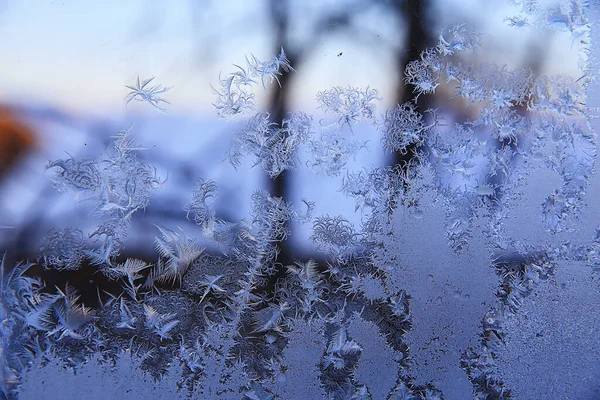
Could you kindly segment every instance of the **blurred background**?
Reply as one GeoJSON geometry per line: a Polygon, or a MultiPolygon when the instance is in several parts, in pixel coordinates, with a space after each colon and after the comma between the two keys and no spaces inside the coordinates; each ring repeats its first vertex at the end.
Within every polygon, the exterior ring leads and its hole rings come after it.
{"type": "MultiPolygon", "coordinates": [[[[343,215],[358,227],[362,216],[354,210],[354,202],[339,192],[340,179],[322,175],[303,164],[273,181],[248,159],[237,171],[224,159],[240,122],[217,119],[211,85],[217,86],[220,73],[227,74],[251,55],[265,61],[274,58],[283,46],[296,72],[282,75],[281,83],[256,88],[257,111],[269,111],[274,122],[280,122],[288,111],[302,111],[315,115],[315,122],[322,118],[315,99],[317,92],[336,86],[377,88],[382,99],[376,111],[380,114],[400,103],[414,99],[411,89],[402,85],[404,67],[425,48],[436,44],[441,28],[453,23],[469,23],[482,34],[482,45],[469,62],[491,62],[511,68],[531,68],[535,74],[564,74],[580,77],[580,49],[570,33],[509,25],[506,19],[520,12],[519,1],[439,0],[177,0],[166,2],[147,0],[109,0],[101,2],[0,0],[0,51],[3,56],[0,66],[0,250],[6,250],[8,261],[36,258],[42,237],[50,228],[77,227],[88,233],[93,224],[85,207],[78,207],[72,195],[58,193],[44,174],[47,161],[62,158],[99,158],[117,132],[133,124],[130,132],[148,149],[141,156],[169,181],[154,193],[147,211],[136,213],[124,255],[155,260],[152,240],[157,231],[152,224],[182,229],[202,243],[201,229],[185,219],[184,209],[190,201],[197,178],[215,179],[221,191],[216,207],[220,217],[233,221],[248,217],[251,192],[263,188],[299,206],[302,196],[316,203],[315,214],[343,215]],[[126,106],[124,97],[138,78],[156,77],[154,82],[171,88],[163,97],[170,102],[163,113],[146,103],[131,102],[126,106]]],[[[366,145],[346,167],[354,172],[399,161],[382,151],[380,131],[366,123],[352,133],[366,145]]],[[[474,110],[459,101],[448,101],[451,89],[442,84],[434,96],[420,96],[418,106],[422,111],[433,107],[442,108],[457,121],[473,118],[474,110]]],[[[311,226],[293,226],[281,260],[315,256],[309,237],[311,226]]]]}

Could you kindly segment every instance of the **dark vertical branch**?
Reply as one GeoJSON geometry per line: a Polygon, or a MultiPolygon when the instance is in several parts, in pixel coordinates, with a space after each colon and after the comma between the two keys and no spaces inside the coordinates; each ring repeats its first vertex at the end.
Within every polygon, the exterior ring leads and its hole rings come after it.
{"type": "MultiPolygon", "coordinates": [[[[411,88],[404,85],[404,71],[407,64],[412,61],[419,59],[423,50],[432,44],[432,38],[429,32],[428,10],[431,4],[429,0],[408,0],[404,1],[393,2],[393,6],[399,14],[404,16],[407,27],[407,38],[406,47],[404,52],[398,52],[396,59],[396,64],[399,75],[399,80],[396,95],[399,103],[411,102],[415,103],[419,112],[423,114],[430,106],[431,100],[429,95],[423,94],[417,97],[411,88]]],[[[394,160],[396,164],[406,165],[415,157],[418,150],[416,144],[412,144],[407,147],[405,154],[397,152],[394,160]]]]}
{"type": "MultiPolygon", "coordinates": [[[[288,0],[270,0],[270,13],[272,22],[274,29],[274,54],[279,54],[282,47],[284,49],[292,67],[296,67],[297,62],[299,58],[297,53],[294,52],[288,41],[289,21],[289,14],[290,12],[288,0]]],[[[275,84],[271,89],[270,110],[271,121],[281,126],[286,115],[289,110],[289,99],[291,84],[293,77],[293,72],[289,72],[279,76],[279,84],[275,84]]],[[[285,199],[289,198],[289,171],[283,171],[278,177],[271,181],[271,194],[278,197],[285,199]]],[[[288,265],[292,263],[292,256],[288,245],[284,240],[279,247],[279,254],[276,261],[282,265],[288,265]]]]}
{"type": "MultiPolygon", "coordinates": [[[[427,10],[429,6],[429,0],[409,0],[402,4],[403,12],[407,26],[407,39],[405,52],[397,54],[397,64],[402,78],[404,77],[404,67],[411,61],[419,59],[422,51],[431,45],[432,39],[427,28],[427,10]]],[[[415,96],[412,90],[407,90],[404,86],[403,79],[401,79],[398,86],[397,93],[397,98],[403,102],[411,101],[415,101],[415,96]]],[[[416,104],[426,103],[425,96],[420,96],[416,104]]]]}
{"type": "MultiPolygon", "coordinates": [[[[270,9],[275,39],[274,54],[279,54],[282,47],[284,49],[292,67],[296,66],[298,60],[298,56],[289,45],[288,39],[289,23],[289,5],[288,0],[270,0],[270,9]]],[[[290,84],[293,78],[293,72],[285,73],[279,77],[279,85],[273,85],[270,102],[270,111],[271,121],[279,125],[282,123],[289,108],[289,102],[290,84]]],[[[286,193],[286,186],[288,179],[287,171],[285,171],[274,180],[272,194],[281,197],[285,197],[286,193]]]]}

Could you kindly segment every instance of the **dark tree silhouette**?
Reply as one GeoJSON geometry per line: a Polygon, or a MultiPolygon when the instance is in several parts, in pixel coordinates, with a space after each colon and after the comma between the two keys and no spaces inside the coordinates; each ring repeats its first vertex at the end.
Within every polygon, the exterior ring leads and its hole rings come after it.
{"type": "MultiPolygon", "coordinates": [[[[396,94],[399,104],[410,102],[416,103],[416,110],[422,114],[430,108],[431,102],[430,95],[422,94],[417,97],[411,88],[404,84],[404,71],[407,64],[412,61],[419,59],[422,51],[432,44],[432,38],[428,28],[430,25],[428,19],[428,12],[430,5],[430,0],[409,0],[405,1],[396,1],[391,4],[396,12],[404,16],[407,26],[407,37],[406,46],[404,51],[399,51],[396,55],[396,67],[400,75],[396,94]]],[[[413,143],[406,147],[405,153],[395,152],[394,163],[406,166],[414,158],[418,149],[417,144],[413,143]]]]}

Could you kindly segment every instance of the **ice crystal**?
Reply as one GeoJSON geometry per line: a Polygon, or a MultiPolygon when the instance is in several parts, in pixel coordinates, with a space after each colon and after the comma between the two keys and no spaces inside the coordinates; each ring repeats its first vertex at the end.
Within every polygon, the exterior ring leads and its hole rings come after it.
{"type": "Polygon", "coordinates": [[[215,222],[216,218],[214,208],[212,207],[212,203],[218,195],[218,189],[217,184],[213,181],[200,178],[196,184],[196,188],[193,193],[193,197],[191,202],[186,209],[188,220],[191,212],[195,222],[202,227],[203,233],[206,235],[211,233],[214,229],[215,222]],[[208,199],[212,199],[210,204],[207,203],[208,199]]]}
{"type": "Polygon", "coordinates": [[[243,152],[253,154],[255,158],[254,166],[261,164],[270,177],[275,178],[285,170],[293,169],[297,163],[297,153],[300,145],[307,141],[310,132],[312,118],[304,113],[289,114],[284,120],[280,128],[270,120],[269,113],[260,113],[249,119],[243,129],[238,132],[234,139],[235,145],[230,154],[230,162],[237,168],[240,164],[240,159],[243,152]]]}
{"type": "Polygon", "coordinates": [[[348,86],[348,88],[336,87],[317,93],[317,100],[320,109],[328,113],[335,114],[339,119],[335,122],[340,128],[346,125],[351,128],[355,124],[364,118],[373,120],[374,116],[376,102],[380,100],[377,90],[368,87],[363,89],[348,86]]]}
{"type": "Polygon", "coordinates": [[[155,237],[155,246],[159,256],[159,260],[155,268],[150,276],[146,285],[150,285],[156,282],[172,282],[181,281],[183,275],[192,263],[195,260],[202,254],[203,250],[196,245],[192,239],[187,237],[183,234],[166,228],[157,227],[161,233],[161,237],[155,237]]]}
{"type": "Polygon", "coordinates": [[[53,268],[59,270],[74,270],[79,268],[85,256],[83,251],[84,247],[84,241],[82,231],[78,229],[70,229],[66,229],[58,230],[54,229],[47,233],[43,240],[44,243],[40,250],[43,257],[45,268],[53,268]]]}
{"type": "Polygon", "coordinates": [[[407,146],[414,144],[419,145],[424,139],[424,135],[427,130],[431,129],[433,125],[426,125],[423,116],[416,110],[414,105],[410,103],[404,103],[391,110],[387,111],[385,115],[383,145],[385,150],[392,152],[397,151],[401,153],[406,153],[407,146]]]}
{"type": "Polygon", "coordinates": [[[171,104],[171,103],[159,96],[172,89],[169,87],[164,87],[160,84],[152,85],[149,84],[156,78],[154,77],[140,81],[139,75],[138,77],[135,86],[126,85],[126,87],[132,91],[126,95],[125,99],[127,104],[134,100],[140,102],[144,102],[148,103],[159,110],[165,113],[165,109],[161,105],[161,103],[171,104]]]}
{"type": "Polygon", "coordinates": [[[246,59],[247,66],[245,68],[238,65],[234,65],[238,70],[223,78],[219,75],[219,88],[213,88],[213,92],[218,97],[214,105],[219,117],[223,118],[227,118],[250,111],[255,110],[255,95],[251,91],[252,85],[255,84],[257,79],[260,79],[263,87],[266,91],[266,84],[275,81],[280,85],[279,77],[285,72],[290,72],[294,71],[282,47],[280,54],[270,61],[261,61],[253,55],[246,59]]]}
{"type": "Polygon", "coordinates": [[[82,160],[78,161],[72,158],[49,162],[46,168],[51,171],[52,174],[49,178],[57,189],[62,192],[72,190],[76,192],[83,191],[96,192],[101,186],[101,177],[97,163],[93,160],[82,160]]]}

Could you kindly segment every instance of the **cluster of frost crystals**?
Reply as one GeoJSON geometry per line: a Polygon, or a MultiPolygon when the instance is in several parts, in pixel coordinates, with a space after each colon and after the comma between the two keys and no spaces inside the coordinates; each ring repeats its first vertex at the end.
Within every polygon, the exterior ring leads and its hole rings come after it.
{"type": "Polygon", "coordinates": [[[342,181],[341,192],[355,200],[355,211],[359,210],[364,214],[369,215],[381,214],[388,215],[393,212],[397,204],[399,196],[403,191],[407,176],[401,167],[396,166],[394,167],[376,168],[355,172],[348,172],[342,181]]]}
{"type": "Polygon", "coordinates": [[[333,258],[341,263],[345,262],[356,253],[359,242],[357,233],[352,224],[341,216],[332,217],[328,216],[322,216],[316,218],[313,225],[313,233],[311,238],[319,250],[325,252],[333,258]]]}
{"type": "Polygon", "coordinates": [[[456,124],[445,131],[439,130],[434,131],[429,140],[431,147],[431,153],[433,162],[442,171],[449,174],[460,176],[466,180],[476,175],[476,157],[484,151],[485,144],[477,140],[472,127],[456,124]]]}
{"type": "MultiPolygon", "coordinates": [[[[505,66],[484,63],[469,65],[458,64],[449,57],[459,52],[474,51],[479,43],[478,35],[468,35],[473,30],[464,25],[454,25],[444,30],[440,36],[438,45],[423,51],[420,58],[406,66],[406,82],[413,85],[415,94],[431,93],[443,78],[451,86],[455,97],[461,97],[468,106],[477,106],[476,116],[470,121],[457,125],[451,136],[459,135],[455,140],[445,141],[436,133],[441,127],[433,128],[422,143],[442,180],[452,182],[443,189],[451,212],[448,220],[449,236],[458,239],[458,243],[464,243],[468,235],[470,220],[476,207],[484,206],[496,214],[504,212],[500,198],[512,198],[518,194],[516,187],[536,164],[531,160],[534,155],[548,155],[546,162],[563,178],[564,184],[543,204],[543,220],[552,231],[558,232],[566,228],[568,219],[580,209],[593,166],[593,158],[596,152],[594,138],[584,117],[586,112],[584,88],[587,80],[561,76],[535,76],[531,70],[524,68],[510,70],[505,66]]],[[[416,141],[416,136],[405,134],[396,149],[400,151],[411,140],[416,141]]],[[[410,117],[412,113],[408,110],[393,120],[410,117]]],[[[395,137],[386,130],[387,137],[395,137]]],[[[385,144],[391,141],[384,137],[385,144]]]]}
{"type": "Polygon", "coordinates": [[[84,251],[84,241],[82,231],[78,229],[68,228],[59,230],[53,229],[47,233],[43,239],[43,244],[40,249],[44,262],[44,267],[60,270],[73,270],[78,269],[85,256],[84,251]]]}
{"type": "Polygon", "coordinates": [[[216,182],[199,178],[196,184],[196,188],[193,193],[192,200],[186,209],[188,220],[191,213],[195,222],[202,227],[203,234],[210,234],[214,229],[216,217],[214,208],[212,206],[212,202],[218,197],[218,188],[216,182]],[[212,199],[210,204],[206,201],[212,199]]]}
{"type": "Polygon", "coordinates": [[[255,106],[254,94],[250,91],[258,79],[266,90],[266,84],[276,81],[280,84],[279,77],[285,72],[295,71],[282,48],[280,54],[270,61],[261,61],[252,55],[250,59],[246,59],[247,64],[245,68],[235,65],[238,70],[219,80],[219,87],[212,90],[217,97],[217,99],[214,105],[217,111],[218,116],[222,118],[227,118],[254,110],[255,106]]]}
{"type": "Polygon", "coordinates": [[[552,77],[542,76],[537,79],[533,88],[531,98],[528,104],[529,109],[541,113],[555,113],[559,115],[570,116],[579,116],[584,115],[586,108],[586,98],[584,90],[583,82],[575,80],[571,77],[562,75],[552,77]]]}
{"type": "Polygon", "coordinates": [[[370,174],[366,171],[360,171],[358,172],[348,172],[346,176],[343,178],[341,190],[346,196],[353,197],[355,200],[355,211],[359,210],[363,211],[367,208],[374,208],[379,199],[380,192],[379,194],[372,183],[370,174]]]}
{"type": "MultiPolygon", "coordinates": [[[[234,142],[228,156],[230,163],[236,168],[240,166],[243,155],[250,154],[254,156],[254,166],[261,165],[271,178],[276,178],[284,171],[294,168],[298,162],[297,154],[301,145],[307,142],[311,133],[312,117],[302,112],[290,113],[279,123],[272,121],[269,112],[258,112],[248,117],[234,137],[234,142]]],[[[236,65],[240,71],[230,74],[228,78],[221,80],[221,90],[213,89],[218,96],[218,101],[214,104],[220,117],[229,118],[245,112],[254,110],[255,106],[253,94],[249,90],[259,77],[265,90],[267,84],[276,81],[280,84],[279,77],[285,72],[295,71],[292,67],[282,48],[280,55],[267,62],[262,62],[253,56],[247,62],[247,69],[236,65]]]]}
{"type": "Polygon", "coordinates": [[[245,87],[251,84],[245,70],[240,67],[241,71],[236,73],[232,73],[228,78],[220,78],[219,89],[212,88],[217,97],[217,101],[213,104],[217,110],[218,114],[221,118],[225,118],[250,111],[255,108],[255,103],[254,94],[248,91],[250,90],[245,87]]]}
{"type": "Polygon", "coordinates": [[[358,122],[362,119],[373,119],[374,115],[376,102],[380,100],[377,90],[368,87],[364,89],[357,88],[349,86],[348,88],[336,87],[317,93],[317,100],[320,109],[328,113],[334,114],[339,119],[335,122],[340,128],[346,125],[350,127],[358,122]]]}
{"type": "Polygon", "coordinates": [[[286,72],[295,71],[291,65],[289,60],[286,55],[283,48],[281,48],[280,54],[270,61],[262,62],[252,55],[252,59],[248,61],[249,69],[253,75],[260,77],[264,89],[267,82],[268,83],[272,83],[275,79],[280,86],[281,84],[278,77],[282,75],[281,69],[286,72]]]}
{"type": "Polygon", "coordinates": [[[377,90],[368,87],[363,89],[350,86],[346,88],[336,87],[317,93],[317,101],[320,109],[335,116],[336,120],[329,124],[325,124],[327,128],[308,142],[310,158],[306,163],[317,171],[329,176],[337,176],[342,173],[351,157],[355,157],[360,150],[366,148],[366,141],[352,139],[354,132],[353,127],[363,119],[375,124],[376,117],[375,112],[376,103],[380,100],[377,90]],[[343,130],[346,125],[350,131],[350,136],[343,130]]]}
{"type": "Polygon", "coordinates": [[[439,35],[439,42],[436,50],[443,56],[452,55],[458,52],[477,48],[481,39],[481,35],[472,27],[467,24],[454,24],[445,28],[439,35]]]}
{"type": "Polygon", "coordinates": [[[409,62],[405,69],[405,75],[404,82],[407,84],[413,85],[418,96],[422,94],[430,94],[435,93],[436,88],[439,86],[439,77],[437,74],[440,70],[439,60],[434,50],[430,49],[423,52],[420,59],[409,62]]]}
{"type": "Polygon", "coordinates": [[[570,32],[573,38],[583,40],[589,27],[585,9],[590,4],[584,0],[569,0],[554,2],[541,2],[534,0],[511,0],[521,9],[519,14],[505,17],[505,21],[508,25],[516,28],[533,27],[540,29],[556,31],[566,31],[570,32]]]}
{"type": "Polygon", "coordinates": [[[572,121],[566,124],[562,122],[554,124],[556,120],[552,118],[540,127],[544,134],[556,141],[556,150],[549,162],[553,169],[560,174],[563,180],[563,185],[547,198],[543,205],[544,219],[547,225],[552,231],[557,232],[569,227],[569,218],[582,208],[586,191],[594,166],[594,159],[597,152],[595,141],[595,135],[590,131],[590,127],[586,123],[579,121],[572,121]]]}
{"type": "Polygon", "coordinates": [[[543,204],[544,221],[553,233],[574,228],[572,218],[581,209],[594,166],[594,160],[597,153],[596,136],[586,119],[587,112],[584,81],[561,75],[553,77],[541,77],[536,80],[528,105],[536,117],[531,125],[535,136],[530,152],[547,153],[546,163],[563,178],[563,183],[543,204]]]}
{"type": "Polygon", "coordinates": [[[406,153],[406,148],[412,144],[418,145],[423,141],[425,132],[433,127],[433,125],[426,125],[423,116],[416,109],[413,103],[408,102],[401,105],[400,104],[395,108],[386,112],[385,116],[383,132],[384,133],[383,144],[385,150],[392,152],[406,153]]]}
{"type": "Polygon", "coordinates": [[[61,192],[75,191],[76,193],[81,192],[89,192],[93,193],[100,189],[101,185],[101,176],[97,162],[93,160],[76,160],[73,158],[50,161],[46,167],[49,172],[49,178],[52,182],[55,188],[61,192]]]}
{"type": "Polygon", "coordinates": [[[163,182],[157,175],[156,169],[139,160],[136,152],[146,149],[139,146],[130,135],[129,130],[119,132],[115,138],[114,151],[103,160],[106,179],[103,196],[99,209],[108,213],[115,211],[121,219],[128,220],[136,211],[145,209],[148,205],[152,191],[161,186],[163,182]]]}
{"type": "Polygon", "coordinates": [[[297,163],[297,153],[300,145],[307,141],[310,133],[312,117],[302,112],[290,114],[283,121],[281,128],[271,121],[267,112],[257,114],[248,120],[243,129],[238,132],[234,139],[234,146],[229,155],[231,164],[238,168],[240,164],[243,153],[248,153],[254,155],[255,159],[254,165],[261,165],[271,178],[275,178],[285,170],[292,169],[297,163]]]}
{"type": "Polygon", "coordinates": [[[56,288],[53,293],[48,293],[42,280],[36,277],[27,276],[33,264],[21,262],[9,270],[6,265],[3,257],[2,265],[0,314],[3,320],[0,330],[0,346],[3,385],[0,385],[0,394],[9,399],[18,398],[18,389],[21,373],[36,360],[48,355],[48,343],[57,343],[54,349],[58,354],[60,346],[67,346],[67,351],[74,365],[81,356],[77,348],[78,344],[87,343],[94,330],[90,324],[93,320],[94,314],[92,310],[81,303],[76,290],[68,284],[61,288],[56,288]]]}
{"type": "Polygon", "coordinates": [[[265,242],[278,242],[284,240],[289,233],[286,223],[292,216],[292,209],[281,198],[271,196],[267,191],[259,190],[252,195],[252,211],[253,219],[252,223],[256,227],[258,235],[265,239],[265,242]]]}
{"type": "Polygon", "coordinates": [[[493,125],[491,125],[492,135],[497,141],[511,143],[517,140],[517,137],[524,132],[528,132],[531,127],[531,123],[530,120],[511,109],[506,109],[496,114],[497,121],[493,121],[493,125]]]}
{"type": "Polygon", "coordinates": [[[145,328],[152,330],[155,334],[159,336],[161,341],[165,339],[172,339],[169,333],[174,327],[178,325],[180,321],[174,319],[176,314],[172,313],[162,314],[158,312],[151,306],[144,304],[145,322],[145,328]]]}
{"type": "Polygon", "coordinates": [[[341,133],[335,132],[323,132],[316,138],[308,140],[308,149],[310,153],[310,160],[307,162],[315,171],[320,172],[328,176],[339,176],[346,167],[349,160],[357,155],[359,151],[366,148],[366,142],[362,142],[358,140],[351,140],[341,133]]]}
{"type": "Polygon", "coordinates": [[[501,110],[512,106],[524,104],[528,98],[530,88],[533,83],[533,75],[530,70],[524,69],[509,71],[505,67],[499,68],[495,66],[486,66],[485,78],[486,80],[482,95],[479,101],[487,101],[492,111],[501,110]]]}
{"type": "MultiPolygon", "coordinates": [[[[88,236],[101,238],[100,249],[95,251],[85,250],[86,254],[93,264],[101,265],[110,264],[110,258],[118,254],[120,244],[126,235],[130,221],[135,212],[143,210],[149,205],[151,193],[164,183],[157,175],[157,170],[138,158],[138,152],[146,149],[135,142],[128,129],[120,132],[114,137],[113,149],[106,152],[100,161],[68,159],[52,161],[46,166],[49,178],[60,192],[71,191],[76,192],[76,198],[86,203],[103,222],[88,236]]],[[[50,244],[55,248],[60,244],[54,240],[46,240],[45,253],[51,252],[50,244]]],[[[61,261],[55,264],[57,268],[66,268],[61,261]]],[[[48,257],[45,259],[56,261],[58,257],[48,257]]]]}
{"type": "MultiPolygon", "coordinates": [[[[289,234],[287,223],[291,218],[303,219],[307,215],[301,215],[280,198],[274,197],[263,191],[257,191],[252,195],[251,223],[235,223],[217,220],[212,238],[223,245],[231,260],[237,267],[227,272],[234,277],[226,277],[221,269],[219,275],[205,274],[196,284],[200,289],[201,301],[208,309],[204,316],[203,332],[196,338],[183,339],[180,349],[180,355],[189,369],[202,380],[196,383],[200,388],[200,392],[213,398],[229,398],[231,393],[243,391],[248,396],[267,395],[264,386],[269,386],[267,377],[280,374],[280,356],[283,342],[281,337],[288,328],[288,321],[292,308],[300,307],[295,298],[278,296],[265,302],[260,301],[258,288],[265,283],[264,279],[274,274],[274,261],[277,254],[277,243],[285,239],[289,234]],[[251,381],[246,371],[263,376],[261,380],[251,381]],[[260,338],[261,345],[253,344],[251,337],[260,338]],[[219,384],[223,380],[228,381],[227,385],[219,384]],[[233,381],[229,378],[238,375],[233,381]],[[220,307],[223,311],[217,312],[220,307]]],[[[302,310],[311,311],[311,303],[318,303],[320,294],[318,273],[312,264],[308,263],[295,270],[299,279],[306,291],[301,297],[306,298],[302,310]]],[[[195,268],[210,269],[211,261],[204,264],[197,264],[195,268]]],[[[310,211],[312,204],[305,202],[310,211]]],[[[272,391],[281,390],[271,386],[272,391]]]]}
{"type": "Polygon", "coordinates": [[[560,31],[568,31],[572,34],[573,38],[580,38],[585,35],[588,28],[588,20],[585,14],[584,8],[587,2],[580,0],[562,1],[559,5],[549,8],[544,13],[545,15],[546,25],[555,30],[560,31]]]}
{"type": "Polygon", "coordinates": [[[154,282],[174,282],[178,280],[180,282],[185,272],[190,266],[200,255],[204,251],[195,244],[193,239],[186,237],[183,233],[179,233],[169,229],[158,227],[162,237],[155,237],[155,247],[159,255],[159,259],[154,270],[148,277],[146,284],[148,286],[154,284],[154,282]]]}
{"type": "Polygon", "coordinates": [[[464,98],[468,105],[477,104],[483,107],[480,113],[480,124],[492,125],[498,114],[507,108],[525,104],[529,98],[529,91],[533,83],[533,76],[530,70],[522,69],[510,71],[505,67],[499,67],[493,64],[485,64],[477,66],[467,66],[458,68],[449,66],[445,69],[446,78],[449,83],[454,82],[456,90],[456,96],[464,98]]]}

